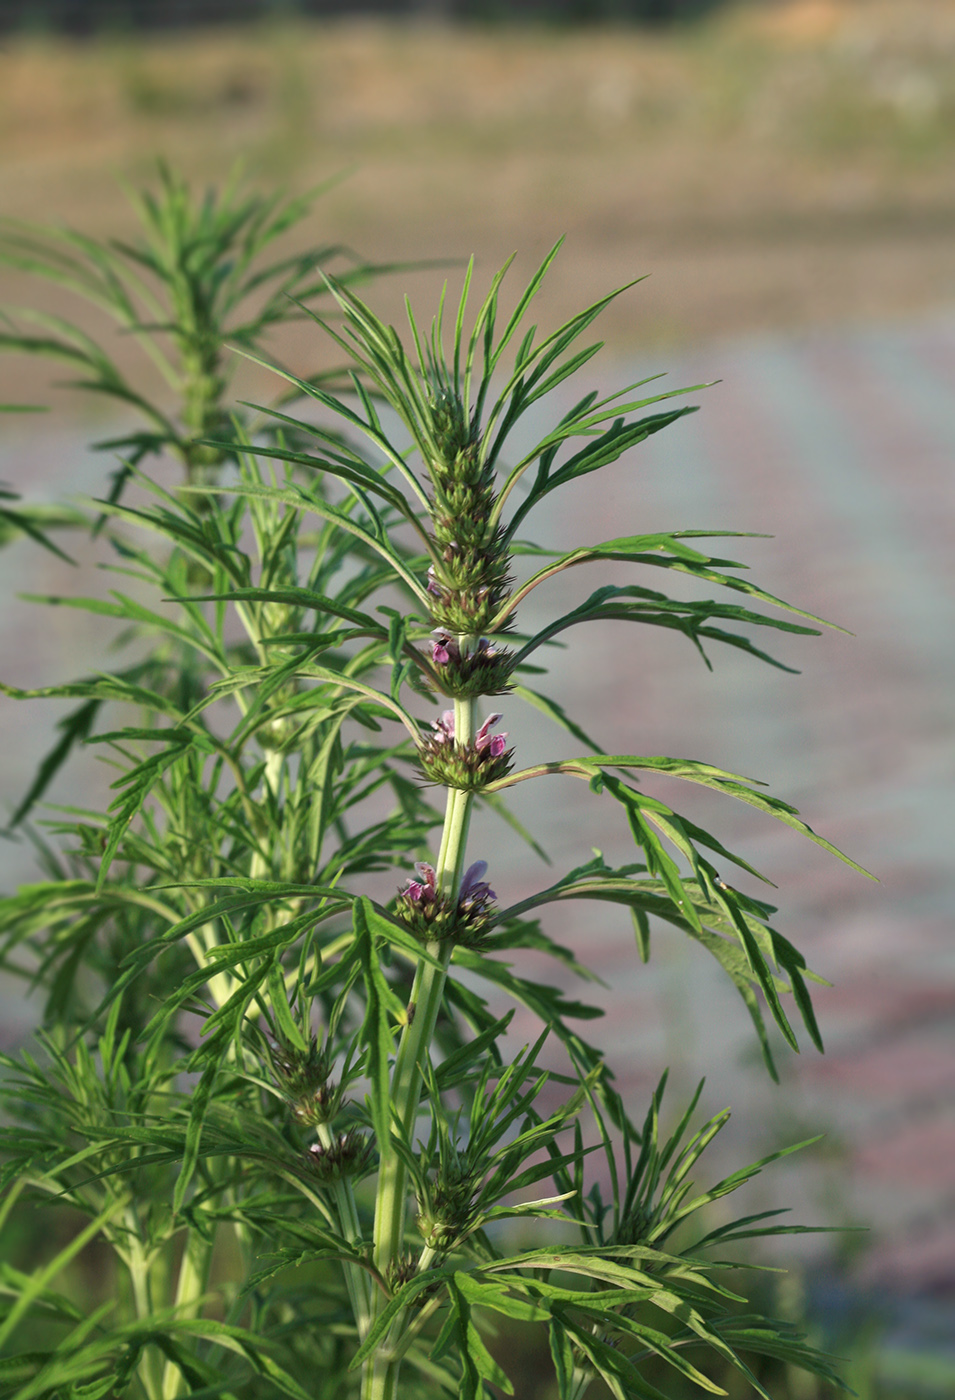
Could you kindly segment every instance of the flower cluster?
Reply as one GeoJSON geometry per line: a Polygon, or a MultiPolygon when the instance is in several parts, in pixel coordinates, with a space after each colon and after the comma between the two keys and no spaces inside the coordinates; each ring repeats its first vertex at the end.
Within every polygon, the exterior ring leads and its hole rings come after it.
{"type": "Polygon", "coordinates": [[[398,914],[409,928],[425,940],[431,941],[450,937],[457,943],[467,946],[479,946],[491,922],[490,906],[497,896],[484,877],[487,870],[487,861],[477,861],[465,872],[456,901],[452,901],[437,888],[436,872],[432,866],[422,862],[415,865],[417,879],[408,879],[405,889],[399,892],[396,904],[398,914]]]}
{"type": "Polygon", "coordinates": [[[454,712],[449,710],[433,723],[432,732],[420,746],[418,751],[419,763],[427,778],[448,787],[469,791],[479,790],[509,773],[514,751],[506,748],[506,734],[492,735],[489,731],[503,718],[499,712],[487,717],[478,730],[472,743],[463,746],[455,740],[454,712]]]}
{"type": "Polygon", "coordinates": [[[414,1223],[426,1245],[433,1250],[443,1253],[451,1249],[473,1226],[473,1203],[478,1184],[473,1172],[464,1158],[458,1156],[456,1161],[445,1165],[444,1170],[435,1174],[426,1181],[414,1223]]]}
{"type": "Polygon", "coordinates": [[[481,695],[503,694],[509,687],[513,653],[496,647],[486,638],[480,638],[468,655],[462,655],[456,639],[444,629],[435,629],[432,647],[432,659],[440,677],[440,688],[447,695],[461,699],[481,695]]]}
{"type": "Polygon", "coordinates": [[[329,1079],[333,1061],[325,1048],[319,1048],[316,1037],[312,1036],[307,1053],[285,1043],[272,1042],[268,1048],[274,1079],[297,1120],[307,1126],[317,1126],[330,1122],[342,1108],[342,1088],[329,1079]]]}
{"type": "Polygon", "coordinates": [[[353,1129],[339,1134],[329,1145],[317,1143],[311,1145],[306,1155],[308,1166],[322,1184],[331,1184],[347,1177],[365,1176],[374,1164],[375,1152],[373,1140],[367,1135],[353,1129]]]}
{"type": "Polygon", "coordinates": [[[393,1294],[406,1283],[416,1276],[418,1269],[418,1260],[416,1254],[409,1251],[399,1255],[392,1261],[387,1274],[387,1283],[390,1290],[393,1294]]]}
{"type": "Polygon", "coordinates": [[[432,611],[435,622],[452,633],[471,634],[483,632],[500,607],[509,586],[509,556],[502,542],[503,529],[490,523],[494,500],[494,470],[484,459],[478,426],[467,419],[461,399],[449,392],[441,392],[429,404],[436,452],[427,465],[434,489],[430,505],[434,537],[441,558],[429,575],[429,591],[435,600],[432,611]]]}

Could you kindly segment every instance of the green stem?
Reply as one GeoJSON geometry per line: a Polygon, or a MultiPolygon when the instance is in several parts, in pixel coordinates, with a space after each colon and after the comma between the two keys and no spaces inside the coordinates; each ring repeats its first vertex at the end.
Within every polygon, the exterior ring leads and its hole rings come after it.
{"type": "MultiPolygon", "coordinates": [[[[174,1305],[180,1318],[192,1318],[198,1315],[202,1300],[207,1288],[215,1235],[214,1227],[208,1240],[190,1227],[179,1269],[174,1305]]],[[[270,750],[266,757],[263,800],[268,801],[270,795],[277,800],[283,765],[283,754],[270,750]]],[[[174,1400],[180,1392],[183,1380],[180,1369],[168,1358],[162,1370],[161,1400],[174,1400]]],[[[217,943],[211,926],[206,925],[189,936],[189,945],[200,967],[206,963],[208,949],[217,943]]],[[[221,1007],[228,1000],[234,989],[234,980],[230,974],[222,972],[210,975],[209,984],[214,1000],[221,1007]]],[[[356,1318],[367,1322],[367,1286],[364,1281],[365,1295],[357,1292],[352,1297],[356,1318]]],[[[269,873],[266,860],[256,851],[253,855],[250,871],[253,878],[263,878],[269,873]]],[[[354,1227],[357,1232],[357,1212],[354,1213],[354,1227]]]]}
{"type": "MultiPolygon", "coordinates": [[[[174,1302],[177,1317],[191,1318],[197,1315],[200,1300],[207,1290],[214,1238],[207,1239],[194,1228],[188,1228],[180,1266],[174,1302]]],[[[161,1395],[163,1400],[174,1400],[179,1395],[184,1379],[179,1367],[168,1357],[164,1365],[161,1395]]]]}
{"type": "MultiPolygon", "coordinates": [[[[128,1265],[137,1317],[139,1321],[146,1322],[153,1314],[150,1264],[138,1234],[138,1222],[132,1212],[127,1212],[127,1224],[130,1246],[128,1265]]],[[[143,1352],[137,1366],[138,1374],[149,1400],[162,1400],[162,1358],[156,1347],[146,1347],[143,1352]]]]}
{"type": "MultiPolygon", "coordinates": [[[[422,1069],[429,1054],[453,948],[451,940],[429,943],[427,951],[434,962],[419,961],[410,997],[414,1011],[401,1036],[392,1077],[391,1100],[398,1129],[406,1139],[411,1139],[417,1117],[423,1080],[422,1069]]],[[[407,1172],[399,1157],[382,1142],[374,1227],[374,1265],[386,1280],[402,1252],[406,1216],[407,1172]]],[[[451,900],[456,899],[463,872],[473,793],[448,788],[445,819],[436,867],[437,888],[451,900]]],[[[365,1365],[361,1400],[395,1400],[399,1363],[388,1354],[387,1342],[365,1365]]],[[[476,700],[455,700],[455,743],[466,745],[474,741],[476,700]]],[[[469,643],[470,638],[462,638],[458,645],[469,643]]],[[[373,1301],[380,1307],[380,1294],[373,1301]]]]}
{"type": "Polygon", "coordinates": [[[567,1400],[581,1400],[586,1391],[590,1386],[594,1378],[593,1372],[586,1372],[581,1369],[575,1369],[572,1376],[570,1388],[568,1393],[567,1400]]]}
{"type": "MultiPolygon", "coordinates": [[[[363,1339],[369,1329],[372,1315],[371,1281],[365,1269],[358,1265],[346,1263],[344,1269],[346,1284],[359,1335],[363,1339]]],[[[363,1249],[364,1243],[353,1186],[347,1178],[333,1185],[332,1193],[343,1237],[359,1249],[363,1249]]],[[[328,1125],[321,1125],[318,1130],[318,1135],[324,1147],[331,1148],[335,1136],[328,1125]]]]}

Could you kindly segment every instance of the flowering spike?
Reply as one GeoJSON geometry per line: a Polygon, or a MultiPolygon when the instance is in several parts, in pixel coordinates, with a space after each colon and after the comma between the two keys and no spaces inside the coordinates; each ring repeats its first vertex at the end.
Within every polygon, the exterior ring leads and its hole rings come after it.
{"type": "Polygon", "coordinates": [[[434,393],[428,406],[431,421],[433,449],[427,465],[433,488],[430,510],[433,537],[437,550],[436,562],[428,570],[427,591],[434,600],[430,608],[435,621],[455,633],[478,633],[494,617],[508,590],[510,560],[501,525],[491,523],[496,499],[494,467],[486,459],[478,423],[471,421],[459,396],[446,387],[434,393]]]}
{"type": "Polygon", "coordinates": [[[489,730],[499,722],[503,716],[501,713],[493,713],[485,719],[479,728],[475,737],[475,747],[482,749],[490,743],[489,730]]]}
{"type": "Polygon", "coordinates": [[[415,864],[415,869],[420,878],[418,881],[408,878],[406,889],[402,893],[402,897],[406,898],[416,905],[425,905],[433,902],[437,896],[436,883],[436,873],[433,867],[424,862],[415,864]]]}
{"type": "Polygon", "coordinates": [[[488,863],[485,861],[477,861],[472,864],[465,873],[462,879],[461,886],[461,897],[464,897],[465,892],[471,888],[472,883],[482,880],[488,868],[488,863]]]}
{"type": "Polygon", "coordinates": [[[326,1046],[320,1046],[316,1037],[312,1035],[307,1051],[302,1051],[292,1045],[269,1038],[267,1042],[273,1078],[298,1122],[313,1126],[322,1125],[334,1119],[342,1107],[342,1087],[331,1079],[333,1059],[326,1046]]]}

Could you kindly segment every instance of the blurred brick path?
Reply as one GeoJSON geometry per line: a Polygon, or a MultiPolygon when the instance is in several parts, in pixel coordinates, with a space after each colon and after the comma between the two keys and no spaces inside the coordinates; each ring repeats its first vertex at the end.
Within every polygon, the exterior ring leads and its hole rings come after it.
{"type": "MultiPolygon", "coordinates": [[[[860,1283],[899,1292],[955,1294],[955,873],[953,869],[955,748],[955,320],[939,320],[913,327],[715,345],[670,367],[666,384],[723,381],[690,399],[702,410],[634,451],[626,465],[578,484],[572,509],[528,522],[535,540],[573,544],[662,528],[705,527],[766,531],[775,539],[714,542],[713,552],[747,561],[759,585],[852,631],[802,639],[764,632],[756,642],[803,671],[796,677],[711,649],[715,672],[710,675],[682,637],[610,623],[578,628],[547,687],[610,752],[664,753],[703,759],[768,781],[772,791],[795,802],[811,825],[880,877],[875,886],[766,817],[671,784],[659,793],[714,829],[779,884],[779,926],[835,986],[814,993],[828,1054],[778,1055],[784,1088],[775,1090],[756,1067],[746,1013],[700,950],[661,932],[650,969],[639,967],[625,920],[606,911],[560,910],[562,934],[610,984],[610,1017],[589,1027],[639,1104],[665,1062],[685,1087],[706,1072],[708,1111],[730,1102],[737,1111],[720,1165],[825,1130],[826,1145],[803,1155],[800,1167],[766,1173],[752,1190],[763,1209],[786,1197],[796,1174],[802,1220],[863,1222],[872,1228],[854,1266],[860,1283]]],[[[615,812],[567,780],[553,780],[548,839],[559,872],[577,863],[598,843],[610,859],[627,859],[629,843],[615,812]]],[[[569,604],[607,580],[637,582],[634,570],[575,570],[537,598],[541,615],[559,595],[569,604]]],[[[554,737],[535,731],[527,746],[553,757],[554,737]]],[[[680,576],[659,573],[638,581],[662,589],[680,576]]],[[[531,820],[533,793],[520,790],[521,809],[531,820]]]]}
{"type": "MultiPolygon", "coordinates": [[[[612,623],[579,627],[541,688],[558,698],[609,751],[698,757],[761,778],[798,805],[813,826],[880,876],[877,886],[747,807],[671,784],[658,789],[759,865],[779,886],[779,926],[834,985],[816,992],[827,1055],[778,1053],[785,1087],[775,1090],[756,1066],[746,1013],[700,950],[663,931],[655,936],[651,966],[639,966],[627,920],[610,908],[579,904],[557,911],[548,924],[606,979],[608,1016],[588,1028],[610,1056],[637,1115],[664,1062],[683,1088],[707,1073],[706,1109],[737,1108],[720,1167],[825,1129],[827,1144],[751,1186],[745,1209],[766,1209],[795,1189],[803,1220],[873,1224],[854,1268],[866,1285],[917,1294],[955,1291],[955,882],[951,858],[955,673],[955,318],[910,327],[719,344],[672,364],[666,386],[720,379],[721,384],[692,396],[702,410],[634,451],[625,463],[581,482],[530,517],[526,533],[542,543],[571,545],[656,529],[702,527],[763,531],[776,537],[715,543],[714,550],[747,561],[761,586],[850,630],[809,640],[768,633],[756,640],[803,672],[793,677],[737,654],[713,652],[713,675],[681,637],[612,623]]],[[[585,859],[596,844],[616,863],[633,852],[616,810],[567,778],[515,789],[515,808],[542,831],[558,874],[585,859]]],[[[53,615],[55,656],[38,634],[36,613],[17,605],[4,611],[4,678],[26,685],[51,681],[103,654],[95,630],[79,613],[53,615]]],[[[54,476],[88,489],[96,472],[61,433],[13,437],[0,450],[0,476],[33,496],[52,496],[54,476]]],[[[525,628],[610,580],[691,592],[681,577],[608,566],[572,571],[533,594],[520,619],[525,628]]],[[[483,816],[476,822],[474,855],[488,855],[501,899],[511,902],[547,879],[507,831],[483,816]]],[[[49,714],[2,703],[6,801],[16,797],[48,739],[49,714]]],[[[21,545],[0,555],[3,589],[74,589],[71,572],[21,545]]],[[[506,722],[523,763],[580,751],[577,743],[509,701],[506,722]]],[[[4,846],[0,858],[7,884],[26,860],[22,848],[4,846]]],[[[60,798],[68,801],[96,771],[86,760],[60,798]]],[[[526,964],[556,982],[562,975],[532,957],[526,964]]],[[[621,382],[618,365],[601,371],[607,390],[621,382]]],[[[634,380],[662,366],[623,366],[634,380]]]]}

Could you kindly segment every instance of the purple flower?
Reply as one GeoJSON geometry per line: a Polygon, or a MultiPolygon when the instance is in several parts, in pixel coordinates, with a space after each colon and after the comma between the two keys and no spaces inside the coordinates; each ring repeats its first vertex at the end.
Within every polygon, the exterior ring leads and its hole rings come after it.
{"type": "Polygon", "coordinates": [[[432,565],[428,567],[427,575],[428,581],[426,587],[428,592],[437,597],[442,597],[442,590],[437,581],[434,566],[432,565]]]}
{"type": "Polygon", "coordinates": [[[483,880],[489,864],[485,861],[477,861],[470,866],[463,876],[459,896],[459,905],[469,904],[473,906],[483,904],[496,898],[496,894],[490,887],[489,883],[483,880]]]}
{"type": "Polygon", "coordinates": [[[406,889],[400,893],[415,905],[422,906],[433,903],[437,895],[436,884],[436,873],[433,867],[426,863],[422,862],[415,865],[415,869],[420,879],[416,881],[408,877],[406,889]]]}
{"type": "Polygon", "coordinates": [[[432,658],[435,663],[441,665],[447,664],[451,658],[452,654],[450,648],[453,644],[448,637],[442,637],[432,643],[433,649],[432,658]]]}
{"type": "MultiPolygon", "coordinates": [[[[432,660],[439,665],[447,665],[449,661],[458,662],[462,659],[458,644],[445,629],[435,629],[432,635],[436,638],[432,643],[432,660]]],[[[470,655],[470,661],[490,661],[498,655],[496,648],[485,638],[481,637],[470,655]]]]}
{"type": "Polygon", "coordinates": [[[499,757],[505,752],[507,733],[492,736],[489,732],[490,728],[497,724],[502,717],[502,713],[494,713],[487,718],[476,733],[474,747],[477,752],[482,753],[487,750],[491,758],[499,757]]]}

